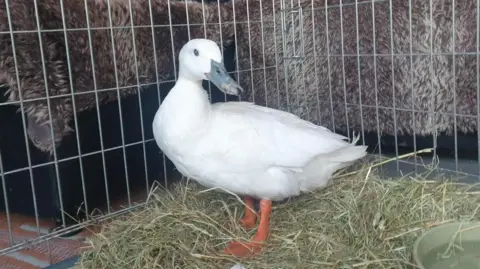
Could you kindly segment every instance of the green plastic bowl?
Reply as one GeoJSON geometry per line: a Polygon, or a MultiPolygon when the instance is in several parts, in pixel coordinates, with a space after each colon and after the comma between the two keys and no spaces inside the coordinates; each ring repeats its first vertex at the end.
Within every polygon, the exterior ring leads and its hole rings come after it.
{"type": "Polygon", "coordinates": [[[421,269],[480,269],[480,222],[455,222],[441,225],[433,228],[422,234],[415,242],[413,250],[413,259],[415,264],[421,269]]]}

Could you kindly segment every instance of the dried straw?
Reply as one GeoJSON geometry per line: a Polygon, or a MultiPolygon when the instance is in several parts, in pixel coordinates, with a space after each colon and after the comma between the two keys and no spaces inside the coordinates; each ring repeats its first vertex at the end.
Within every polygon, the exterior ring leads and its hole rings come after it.
{"type": "Polygon", "coordinates": [[[305,194],[284,203],[274,203],[271,220],[271,234],[261,255],[254,258],[239,260],[220,254],[227,242],[233,239],[250,239],[255,231],[246,231],[237,223],[244,209],[239,197],[221,192],[207,191],[193,182],[183,181],[167,191],[159,189],[152,192],[149,203],[142,209],[114,220],[103,227],[103,231],[91,240],[91,247],[83,254],[79,267],[89,269],[110,269],[197,268],[204,269],[213,268],[228,269],[239,261],[248,269],[306,268],[412,268],[411,253],[413,242],[421,232],[430,227],[455,220],[468,220],[479,219],[480,194],[469,191],[472,186],[441,178],[435,182],[425,180],[423,176],[405,176],[391,181],[379,177],[379,173],[369,165],[346,176],[337,176],[327,188],[310,194],[305,194]]]}

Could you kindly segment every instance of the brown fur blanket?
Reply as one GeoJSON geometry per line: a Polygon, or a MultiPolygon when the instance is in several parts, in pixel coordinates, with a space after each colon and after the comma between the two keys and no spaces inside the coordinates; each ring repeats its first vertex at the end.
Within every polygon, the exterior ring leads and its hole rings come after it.
{"type": "MultiPolygon", "coordinates": [[[[242,100],[254,101],[258,104],[291,111],[303,118],[327,127],[345,131],[349,128],[384,134],[432,134],[438,131],[452,135],[456,121],[458,132],[476,132],[476,81],[477,77],[476,52],[476,0],[456,1],[454,21],[452,0],[432,0],[432,11],[428,1],[412,0],[410,41],[410,10],[407,1],[392,0],[391,15],[389,0],[375,1],[373,12],[370,0],[359,0],[357,14],[354,0],[344,0],[341,9],[338,0],[329,0],[326,10],[324,0],[310,0],[288,1],[238,0],[220,5],[223,44],[235,43],[240,84],[246,89],[242,100]],[[455,40],[451,37],[455,19],[455,40]],[[233,24],[233,5],[235,9],[235,28],[233,24]]],[[[133,49],[131,28],[120,28],[131,24],[128,0],[111,0],[113,31],[109,30],[109,18],[105,0],[88,1],[94,63],[96,86],[93,77],[88,30],[67,31],[72,69],[72,78],[67,70],[64,31],[50,31],[42,34],[49,95],[62,97],[51,99],[52,119],[57,145],[69,131],[73,114],[70,79],[75,93],[84,93],[75,96],[76,112],[96,107],[95,89],[116,89],[111,40],[113,35],[117,73],[121,96],[138,92],[135,66],[138,66],[139,84],[155,82],[154,52],[148,0],[133,0],[133,25],[149,27],[135,27],[136,56],[133,49]]],[[[15,32],[14,37],[22,96],[24,100],[46,97],[37,32],[27,33],[15,32]]],[[[43,101],[24,102],[27,115],[29,136],[37,147],[51,153],[53,148],[48,127],[47,103],[43,101]]],[[[9,99],[17,102],[20,98],[12,54],[13,44],[9,34],[1,33],[2,50],[0,54],[0,82],[8,86],[9,99]]],[[[170,27],[154,27],[156,55],[160,80],[173,75],[173,61],[177,61],[177,54],[172,56],[170,27]]],[[[36,30],[35,9],[28,0],[11,1],[13,31],[36,30]]],[[[63,29],[61,13],[57,0],[38,0],[41,29],[63,29]]],[[[84,1],[64,0],[67,28],[87,28],[84,1]]],[[[207,37],[219,42],[220,34],[217,4],[205,4],[205,17],[207,37]]],[[[189,23],[199,25],[190,27],[191,38],[204,36],[202,3],[188,2],[189,23]]],[[[169,25],[167,0],[152,0],[153,22],[157,25],[169,25]]],[[[185,25],[187,21],[185,2],[170,2],[172,25],[185,25]]],[[[173,26],[173,42],[176,53],[188,39],[187,26],[173,26]]],[[[117,91],[98,91],[99,102],[103,103],[117,99],[117,91]]],[[[4,7],[5,0],[1,0],[0,15],[2,31],[10,31],[4,7]]]]}
{"type": "MultiPolygon", "coordinates": [[[[169,8],[167,0],[152,0],[151,12],[148,0],[132,0],[133,30],[132,32],[129,0],[110,0],[111,26],[107,0],[87,0],[89,25],[87,23],[84,0],[63,0],[64,15],[67,31],[65,36],[60,0],[38,0],[38,11],[43,52],[41,49],[37,30],[36,11],[32,1],[28,0],[9,1],[13,34],[12,41],[6,8],[5,0],[0,0],[0,45],[0,83],[8,88],[7,94],[9,100],[20,106],[19,101],[23,98],[23,107],[26,114],[28,134],[31,140],[36,147],[51,154],[65,135],[72,131],[74,111],[73,106],[75,100],[76,113],[96,107],[96,93],[100,104],[117,100],[117,85],[121,97],[138,92],[138,84],[156,83],[155,55],[157,62],[158,77],[160,81],[173,76],[174,69],[173,61],[178,61],[177,54],[185,42],[192,38],[206,37],[218,42],[220,38],[219,15],[221,20],[232,17],[232,8],[219,10],[217,4],[205,4],[203,11],[201,3],[172,1],[169,8]],[[51,119],[55,141],[55,145],[52,140],[46,90],[47,85],[50,99],[51,119]],[[66,49],[68,45],[71,69],[69,73],[66,49]],[[14,51],[18,68],[18,82],[16,74],[14,51]],[[187,27],[187,8],[188,10],[188,22],[191,26],[187,27]],[[176,54],[172,56],[172,44],[176,54]],[[42,52],[46,62],[42,63],[42,52]],[[45,64],[46,76],[42,71],[45,64]],[[170,20],[173,25],[172,30],[169,26],[170,20]],[[152,21],[155,26],[152,34],[152,21]],[[73,99],[72,88],[75,95],[73,99]]],[[[233,36],[233,24],[223,24],[224,35],[233,36]]]]}
{"type": "MultiPolygon", "coordinates": [[[[343,0],[343,7],[338,6],[341,0],[329,0],[327,10],[323,0],[312,0],[289,1],[261,1],[263,8],[250,8],[250,25],[238,24],[237,29],[239,70],[254,69],[240,74],[241,85],[246,89],[244,99],[275,108],[287,109],[303,118],[328,127],[346,131],[348,127],[357,131],[376,132],[383,134],[415,134],[427,135],[437,133],[453,134],[455,119],[458,132],[473,132],[477,130],[477,34],[477,9],[475,0],[456,1],[454,18],[452,0],[432,0],[432,10],[428,1],[412,0],[411,17],[408,1],[392,0],[391,15],[389,0],[375,1],[373,12],[371,0],[358,0],[358,17],[354,0],[343,0]],[[282,12],[282,2],[287,4],[282,12]],[[451,37],[455,31],[455,40],[451,37]],[[410,21],[412,30],[410,38],[410,21]]],[[[237,10],[236,18],[242,17],[246,10],[237,10]]],[[[249,0],[254,5],[259,1],[249,0]]]]}

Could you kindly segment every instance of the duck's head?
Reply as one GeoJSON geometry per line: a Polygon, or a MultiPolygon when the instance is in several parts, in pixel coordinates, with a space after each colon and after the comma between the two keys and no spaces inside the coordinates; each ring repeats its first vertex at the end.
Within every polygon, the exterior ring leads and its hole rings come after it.
{"type": "Polygon", "coordinates": [[[192,39],[183,46],[179,54],[179,77],[180,77],[194,81],[209,80],[219,88],[224,93],[232,95],[239,95],[243,90],[228,74],[224,66],[221,52],[219,46],[214,41],[207,39],[192,39]]]}

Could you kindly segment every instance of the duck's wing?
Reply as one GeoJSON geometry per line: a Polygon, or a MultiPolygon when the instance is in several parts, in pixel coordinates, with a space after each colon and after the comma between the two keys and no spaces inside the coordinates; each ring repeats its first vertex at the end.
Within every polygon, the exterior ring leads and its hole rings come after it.
{"type": "Polygon", "coordinates": [[[213,113],[211,133],[209,133],[209,143],[215,144],[216,152],[219,156],[227,156],[231,165],[250,165],[258,167],[279,166],[296,168],[303,167],[310,159],[319,154],[329,152],[340,147],[347,145],[347,137],[335,133],[324,127],[315,125],[290,113],[257,105],[247,102],[226,102],[213,105],[213,113]]]}
{"type": "Polygon", "coordinates": [[[329,138],[337,140],[345,140],[349,138],[333,132],[327,128],[322,126],[316,125],[308,121],[304,120],[297,116],[291,113],[284,111],[267,107],[256,105],[250,102],[225,102],[223,103],[218,103],[214,105],[220,110],[228,113],[243,114],[251,116],[259,116],[267,120],[275,120],[279,121],[284,124],[298,128],[305,129],[310,129],[314,130],[318,133],[329,136],[329,138]]]}

